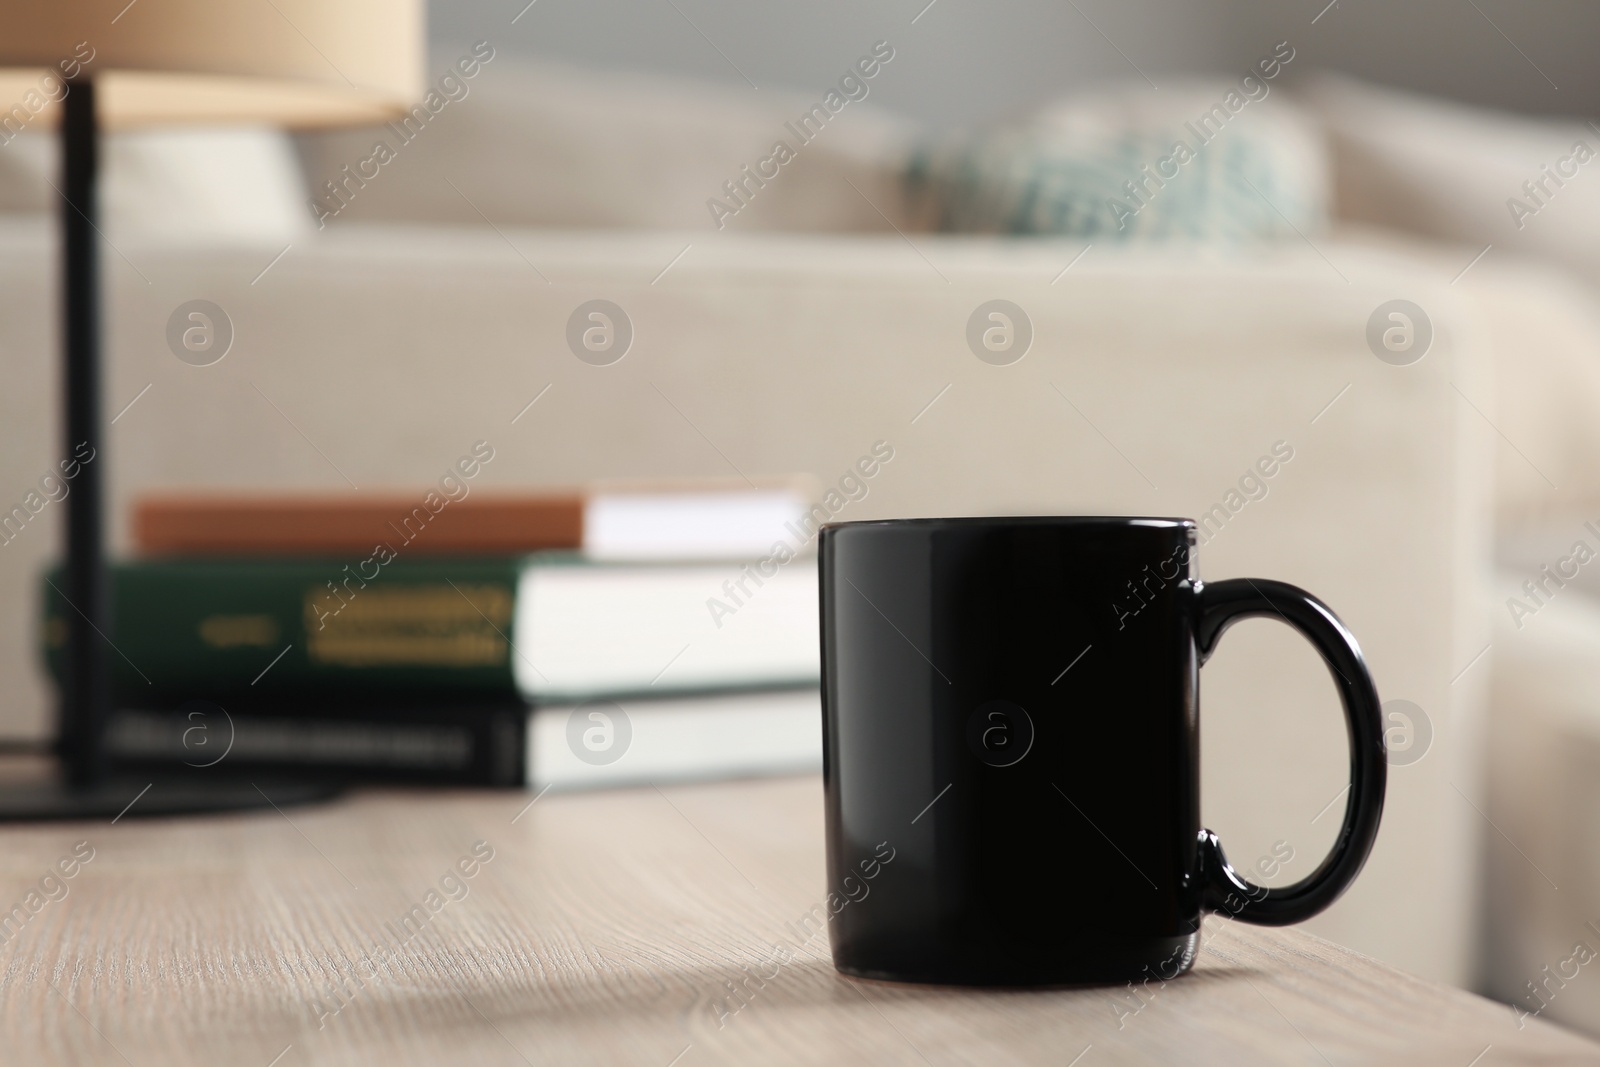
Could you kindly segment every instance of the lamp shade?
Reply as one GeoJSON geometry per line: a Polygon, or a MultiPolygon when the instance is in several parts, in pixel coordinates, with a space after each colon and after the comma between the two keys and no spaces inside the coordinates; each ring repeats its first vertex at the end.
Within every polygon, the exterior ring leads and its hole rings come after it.
{"type": "Polygon", "coordinates": [[[95,79],[100,122],[109,129],[160,123],[256,123],[305,128],[382,122],[403,112],[422,92],[425,0],[0,0],[0,136],[51,123],[67,79],[88,75],[95,79]]]}

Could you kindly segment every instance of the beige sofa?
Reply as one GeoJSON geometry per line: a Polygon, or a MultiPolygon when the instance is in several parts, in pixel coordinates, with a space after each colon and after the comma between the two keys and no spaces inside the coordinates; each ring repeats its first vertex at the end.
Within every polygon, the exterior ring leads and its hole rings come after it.
{"type": "MultiPolygon", "coordinates": [[[[1481,826],[1477,764],[1486,672],[1465,668],[1486,642],[1481,587],[1489,563],[1491,436],[1493,338],[1471,300],[1449,285],[1458,257],[1394,251],[1358,238],[1217,253],[1094,249],[1063,276],[1082,244],[942,238],[563,234],[514,230],[347,226],[296,246],[259,278],[279,248],[125,246],[109,261],[111,475],[122,546],[127,501],[143,488],[199,485],[355,489],[423,485],[479,438],[496,448],[482,485],[502,489],[620,476],[759,475],[801,470],[831,482],[880,440],[895,456],[840,518],[951,513],[1086,512],[1213,516],[1200,567],[1207,578],[1255,574],[1299,583],[1323,595],[1359,634],[1384,696],[1414,701],[1433,723],[1433,748],[1416,764],[1394,768],[1382,838],[1360,885],[1312,927],[1418,973],[1463,983],[1474,961],[1474,848],[1481,826]],[[1438,327],[1432,352],[1413,367],[1386,366],[1368,351],[1362,334],[1371,309],[1400,293],[1426,306],[1438,327]],[[167,316],[194,297],[216,301],[234,323],[233,350],[209,368],[182,363],[166,346],[167,316]],[[611,367],[580,362],[565,340],[568,315],[594,297],[620,304],[635,327],[631,351],[611,367]],[[1032,350],[1010,367],[982,363],[967,346],[967,319],[982,301],[1014,300],[1033,321],[1032,350]],[[1282,441],[1294,451],[1257,500],[1232,495],[1257,459],[1282,441]],[[1223,523],[1213,508],[1246,498],[1223,523]]],[[[1282,628],[1258,622],[1238,628],[1204,672],[1204,814],[1243,867],[1284,841],[1295,853],[1279,880],[1307,874],[1335,831],[1346,749],[1333,689],[1311,650],[1282,628]]],[[[4,483],[15,496],[55,459],[48,229],[27,223],[0,234],[5,291],[4,483]]],[[[49,508],[2,552],[0,590],[17,609],[0,619],[9,730],[40,731],[47,707],[28,624],[37,570],[54,549],[59,508],[49,508]]]]}

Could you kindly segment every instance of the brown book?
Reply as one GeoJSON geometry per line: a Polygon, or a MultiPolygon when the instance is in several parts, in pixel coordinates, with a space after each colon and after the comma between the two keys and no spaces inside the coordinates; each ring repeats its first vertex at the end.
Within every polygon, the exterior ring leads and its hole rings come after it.
{"type": "Polygon", "coordinates": [[[511,555],[544,550],[580,550],[598,559],[738,558],[767,551],[776,539],[816,530],[803,482],[794,480],[759,488],[713,483],[667,487],[610,486],[535,494],[472,493],[452,500],[437,491],[325,494],[160,493],[137,499],[132,511],[135,551],[148,556],[303,556],[369,553],[381,543],[410,554],[511,555]]]}
{"type": "Polygon", "coordinates": [[[585,496],[575,492],[536,496],[473,496],[441,505],[442,495],[426,502],[423,494],[362,494],[358,496],[270,495],[235,496],[211,494],[148,496],[135,502],[132,528],[137,551],[149,555],[313,555],[370,552],[377,543],[404,544],[415,553],[508,554],[547,549],[578,549],[583,543],[585,496]]]}

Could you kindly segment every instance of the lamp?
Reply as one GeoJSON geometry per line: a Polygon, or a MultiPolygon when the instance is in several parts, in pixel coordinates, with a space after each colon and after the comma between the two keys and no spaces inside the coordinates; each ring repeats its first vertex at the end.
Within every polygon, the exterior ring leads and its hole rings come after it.
{"type": "MultiPolygon", "coordinates": [[[[110,703],[110,585],[105,551],[104,482],[107,452],[101,409],[100,308],[96,196],[98,129],[169,123],[252,123],[304,128],[375,124],[402,114],[421,90],[424,43],[424,0],[0,0],[0,126],[9,132],[58,121],[61,151],[60,212],[62,237],[61,332],[66,456],[82,441],[96,449],[96,462],[83,465],[66,500],[64,593],[71,607],[64,650],[57,749],[64,774],[62,782],[0,789],[0,819],[119,815],[139,787],[109,781],[103,734],[110,703]]],[[[256,806],[266,795],[249,784],[194,778],[151,788],[130,815],[256,806]]],[[[308,798],[318,790],[306,787],[275,801],[308,798]]]]}

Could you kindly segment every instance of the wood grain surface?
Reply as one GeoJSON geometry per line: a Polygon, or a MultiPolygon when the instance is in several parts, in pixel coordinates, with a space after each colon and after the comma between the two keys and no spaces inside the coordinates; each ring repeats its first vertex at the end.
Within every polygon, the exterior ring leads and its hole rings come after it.
{"type": "Polygon", "coordinates": [[[797,941],[793,925],[825,898],[820,781],[801,779],[566,795],[506,793],[364,792],[325,806],[209,818],[12,827],[0,830],[0,911],[19,903],[26,921],[1,924],[0,1064],[213,1064],[288,1067],[310,1064],[636,1064],[659,1067],[717,1064],[1230,1064],[1438,1064],[1453,1067],[1600,1062],[1600,1045],[1470,994],[1426,983],[1303,933],[1210,920],[1194,973],[1149,987],[984,991],[849,981],[832,970],[823,936],[798,947],[790,963],[772,963],[774,943],[797,941]]]}

